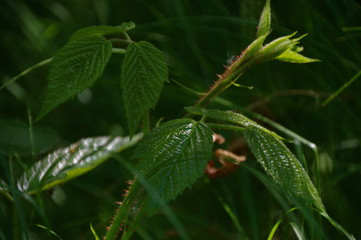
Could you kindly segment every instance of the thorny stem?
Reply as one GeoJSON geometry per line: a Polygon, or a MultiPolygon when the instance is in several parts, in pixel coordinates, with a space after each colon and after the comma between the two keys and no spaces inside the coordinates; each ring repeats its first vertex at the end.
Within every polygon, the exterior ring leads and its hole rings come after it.
{"type": "MultiPolygon", "coordinates": [[[[195,107],[202,107],[208,104],[212,99],[216,97],[235,83],[236,80],[244,73],[246,69],[252,65],[255,61],[256,60],[250,59],[244,59],[242,54],[238,59],[233,62],[229,67],[226,67],[226,71],[221,75],[218,76],[218,79],[206,94],[201,97],[194,106],[195,107]]],[[[190,117],[194,115],[191,113],[187,113],[184,117],[190,117]]]]}

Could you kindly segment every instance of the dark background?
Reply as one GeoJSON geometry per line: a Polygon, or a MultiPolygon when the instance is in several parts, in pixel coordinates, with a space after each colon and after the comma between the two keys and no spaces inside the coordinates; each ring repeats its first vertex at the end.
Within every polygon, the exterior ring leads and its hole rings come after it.
{"type": "MultiPolygon", "coordinates": [[[[246,108],[270,118],[316,144],[319,148],[321,194],[330,215],[357,237],[361,237],[360,223],[361,149],[361,103],[360,98],[361,80],[357,79],[354,83],[326,106],[320,106],[323,101],[361,70],[361,6],[355,0],[295,0],[291,2],[275,0],[271,2],[272,10],[272,32],[269,39],[285,35],[297,31],[299,35],[309,33],[301,42],[304,47],[303,55],[321,59],[320,63],[304,64],[293,64],[278,62],[265,63],[252,68],[238,81],[241,85],[254,86],[253,90],[233,87],[220,96],[241,108],[246,108]]],[[[254,39],[259,16],[265,1],[253,0],[224,1],[220,0],[170,0],[147,1],[62,0],[16,1],[6,0],[0,2],[0,84],[5,82],[27,68],[54,55],[67,41],[72,33],[80,28],[92,25],[119,25],[123,22],[134,21],[138,26],[129,33],[134,40],[145,40],[153,43],[165,53],[170,70],[170,83],[166,84],[158,104],[152,115],[153,123],[162,117],[166,120],[183,117],[183,107],[195,103],[197,96],[175,84],[174,80],[199,92],[206,92],[232,56],[237,55],[254,39]]],[[[114,135],[128,135],[121,96],[119,79],[122,56],[117,55],[112,57],[103,75],[88,92],[60,106],[33,126],[35,142],[31,148],[29,137],[29,117],[34,118],[39,109],[47,82],[48,66],[36,70],[0,91],[0,134],[1,178],[8,179],[10,159],[13,163],[15,177],[47,152],[89,136],[114,135]]],[[[248,171],[242,169],[228,178],[209,182],[203,179],[171,205],[193,239],[265,239],[282,213],[276,201],[259,180],[248,171]],[[232,222],[222,206],[219,196],[223,197],[237,217],[243,229],[243,234],[232,222]]],[[[120,199],[126,180],[132,177],[115,160],[110,160],[97,169],[50,192],[34,198],[35,205],[24,200],[24,212],[33,239],[46,239],[45,231],[34,224],[47,225],[64,239],[90,239],[89,222],[100,234],[112,215],[115,201],[120,199]],[[64,194],[65,200],[61,204],[53,200],[55,193],[64,194]],[[42,217],[33,207],[40,205],[44,212],[42,217]]],[[[8,200],[0,195],[0,238],[10,239],[16,235],[16,226],[12,226],[14,215],[12,207],[8,200]]],[[[146,223],[145,228],[154,239],[177,239],[171,224],[161,215],[156,215],[153,220],[146,223]]],[[[297,155],[307,159],[311,176],[315,181],[314,158],[310,148],[290,145],[291,149],[297,151],[297,155]]],[[[338,239],[342,238],[328,223],[324,222],[325,239],[338,239]]],[[[231,108],[221,103],[214,103],[209,107],[231,108]]],[[[291,230],[285,224],[281,231],[287,233],[291,230]]],[[[235,137],[230,133],[225,133],[230,140],[235,137]]],[[[248,164],[257,169],[254,160],[248,164]]],[[[122,157],[127,157],[131,153],[125,152],[122,157]]]]}

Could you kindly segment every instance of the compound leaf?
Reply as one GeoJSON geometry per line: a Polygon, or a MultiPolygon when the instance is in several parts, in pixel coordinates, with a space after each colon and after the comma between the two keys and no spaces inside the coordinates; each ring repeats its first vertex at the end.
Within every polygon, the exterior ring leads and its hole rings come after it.
{"type": "Polygon", "coordinates": [[[135,24],[132,22],[125,22],[127,23],[123,23],[119,26],[101,26],[103,25],[97,26],[91,26],[80,29],[72,34],[71,38],[70,38],[69,42],[81,39],[82,38],[92,36],[102,36],[112,34],[123,33],[135,28],[135,24]]]}
{"type": "Polygon", "coordinates": [[[180,119],[167,122],[159,127],[154,129],[141,141],[136,150],[135,157],[140,159],[137,168],[145,177],[151,187],[156,190],[160,197],[166,201],[173,199],[186,188],[191,186],[204,172],[207,162],[212,157],[212,132],[210,128],[203,123],[188,119],[180,119]]]}
{"type": "Polygon", "coordinates": [[[36,120],[40,119],[59,104],[63,103],[78,93],[89,87],[94,83],[96,79],[100,77],[111,56],[112,48],[111,43],[101,36],[89,36],[70,42],[58,51],[53,60],[49,75],[49,81],[45,95],[45,99],[36,120]]]}
{"type": "Polygon", "coordinates": [[[110,157],[112,153],[121,151],[133,145],[140,140],[140,135],[135,135],[131,141],[129,137],[105,137],[85,138],[67,147],[56,151],[48,155],[43,159],[37,162],[23,174],[17,183],[19,190],[30,193],[33,193],[47,189],[83,174],[93,169],[110,157]]]}
{"type": "Polygon", "coordinates": [[[319,212],[324,213],[326,212],[321,199],[306,171],[301,164],[285,145],[280,140],[256,127],[250,126],[245,131],[245,136],[253,153],[266,172],[282,190],[284,190],[289,196],[303,204],[313,203],[319,211],[319,212]]]}
{"type": "Polygon", "coordinates": [[[121,83],[122,90],[128,124],[131,135],[136,131],[142,118],[150,109],[154,108],[158,100],[160,93],[165,81],[167,81],[168,75],[168,70],[163,53],[150,43],[143,41],[139,41],[141,42],[129,44],[122,64],[121,83]]]}

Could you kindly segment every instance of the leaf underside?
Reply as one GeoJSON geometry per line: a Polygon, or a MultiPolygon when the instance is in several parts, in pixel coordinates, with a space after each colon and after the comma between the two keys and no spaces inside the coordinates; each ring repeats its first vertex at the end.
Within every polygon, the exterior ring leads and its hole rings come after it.
{"type": "Polygon", "coordinates": [[[121,85],[123,94],[123,98],[130,132],[131,136],[137,129],[141,120],[150,110],[154,108],[158,100],[160,93],[165,81],[167,81],[168,75],[168,69],[164,58],[164,54],[150,43],[142,41],[129,44],[121,67],[122,71],[121,76],[121,85]]]}
{"type": "Polygon", "coordinates": [[[48,155],[43,159],[37,162],[27,171],[23,174],[17,183],[18,189],[25,192],[33,193],[47,189],[83,174],[93,169],[111,156],[115,152],[121,151],[133,145],[140,140],[140,135],[135,135],[131,141],[129,137],[105,137],[85,138],[67,147],[56,151],[48,155]]]}
{"type": "Polygon", "coordinates": [[[173,199],[185,189],[193,184],[204,172],[207,162],[212,157],[212,130],[205,124],[188,119],[172,120],[164,124],[159,127],[154,129],[141,141],[136,150],[135,157],[141,159],[137,166],[137,168],[145,177],[151,186],[161,198],[167,201],[173,199]]]}
{"type": "Polygon", "coordinates": [[[36,120],[40,119],[44,116],[51,110],[60,104],[68,100],[77,94],[88,88],[100,77],[110,58],[112,50],[112,46],[111,43],[101,36],[89,36],[70,42],[58,51],[53,60],[49,75],[49,81],[45,95],[45,99],[36,120]]]}

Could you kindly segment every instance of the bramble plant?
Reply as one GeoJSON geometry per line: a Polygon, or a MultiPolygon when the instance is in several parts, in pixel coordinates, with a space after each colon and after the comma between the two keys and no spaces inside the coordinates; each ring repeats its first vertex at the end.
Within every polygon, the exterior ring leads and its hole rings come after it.
{"type": "MultiPolygon", "coordinates": [[[[121,231],[121,239],[129,239],[136,230],[141,220],[153,215],[161,208],[173,223],[178,224],[167,207],[166,202],[173,200],[187,188],[193,185],[204,173],[213,155],[213,143],[218,140],[214,129],[230,130],[238,133],[246,140],[251,151],[268,176],[291,204],[302,211],[314,211],[324,217],[350,240],[355,238],[328,215],[320,196],[304,167],[284,144],[284,138],[253,121],[242,114],[231,110],[207,109],[208,104],[231,86],[236,84],[240,77],[251,67],[257,64],[275,60],[292,63],[310,63],[320,61],[301,55],[302,48],[298,44],[305,35],[296,38],[296,32],[265,43],[271,31],[271,14],[270,1],[267,0],[259,21],[256,38],[225,70],[209,90],[192,106],[185,107],[186,113],[184,118],[176,119],[163,123],[159,121],[155,127],[150,124],[149,115],[156,105],[164,83],[168,81],[168,69],[163,52],[147,41],[133,41],[128,33],[137,26],[133,22],[124,23],[119,26],[94,26],[81,29],[74,33],[67,44],[57,52],[53,59],[46,62],[51,64],[48,83],[43,104],[35,121],[39,121],[50,111],[93,85],[96,80],[103,74],[112,54],[123,54],[120,82],[123,98],[125,115],[128,122],[130,137],[102,137],[86,138],[68,147],[57,150],[36,163],[16,181],[18,191],[31,194],[46,190],[94,169],[100,164],[111,157],[117,158],[116,154],[136,144],[133,156],[138,162],[135,167],[120,159],[124,166],[134,174],[134,178],[130,183],[123,200],[106,230],[105,240],[117,239],[121,231]]],[[[243,160],[231,152],[225,151],[217,155],[224,166],[231,161],[231,167],[237,168],[243,160]]],[[[5,182],[1,182],[1,191],[9,195],[5,182]]],[[[188,240],[187,235],[180,226],[179,235],[188,240]]],[[[298,228],[294,227],[295,234],[302,236],[298,228]]],[[[99,239],[98,234],[91,228],[95,238],[99,239]]],[[[269,239],[274,235],[273,229],[269,239]]]]}

